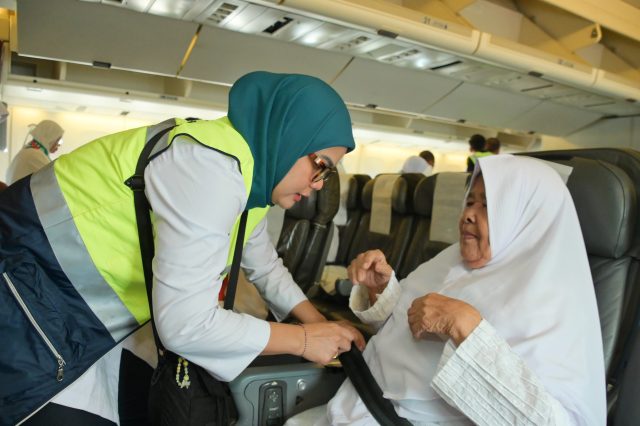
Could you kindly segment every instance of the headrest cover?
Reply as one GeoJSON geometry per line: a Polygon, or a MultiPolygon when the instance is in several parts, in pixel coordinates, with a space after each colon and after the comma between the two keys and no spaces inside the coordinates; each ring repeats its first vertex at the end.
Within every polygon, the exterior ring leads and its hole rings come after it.
{"type": "Polygon", "coordinates": [[[400,179],[400,175],[379,175],[374,180],[374,184],[372,194],[371,217],[369,229],[372,232],[388,235],[390,233],[392,212],[392,200],[395,183],[400,179]]]}
{"type": "Polygon", "coordinates": [[[459,234],[458,223],[461,212],[466,189],[468,174],[463,172],[446,172],[444,173],[439,173],[435,187],[432,212],[432,220],[430,230],[430,239],[434,241],[439,241],[452,244],[459,240],[459,234]]]}
{"type": "Polygon", "coordinates": [[[426,178],[417,185],[414,193],[413,204],[414,212],[419,215],[424,216],[431,219],[432,215],[433,200],[436,182],[438,175],[434,175],[426,178]]]}
{"type": "Polygon", "coordinates": [[[567,186],[572,196],[577,212],[587,251],[591,255],[614,258],[622,257],[630,248],[634,235],[637,218],[637,195],[632,181],[624,171],[611,163],[575,157],[570,160],[558,162],[573,167],[573,171],[568,181],[567,186]]]}

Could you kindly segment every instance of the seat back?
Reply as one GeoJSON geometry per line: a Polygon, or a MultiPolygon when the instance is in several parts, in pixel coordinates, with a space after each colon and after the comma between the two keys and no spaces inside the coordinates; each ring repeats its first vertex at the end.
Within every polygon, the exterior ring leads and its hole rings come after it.
{"type": "Polygon", "coordinates": [[[293,274],[300,262],[303,256],[311,226],[311,222],[316,213],[316,202],[317,194],[314,190],[309,197],[304,197],[290,208],[285,211],[281,232],[276,247],[276,251],[283,261],[284,266],[293,274]]]}
{"type": "Polygon", "coordinates": [[[419,182],[414,192],[413,200],[413,212],[415,217],[414,230],[405,256],[397,273],[398,278],[402,279],[415,269],[421,264],[433,257],[435,254],[432,249],[433,245],[430,241],[430,231],[432,215],[433,197],[437,175],[432,175],[419,182]]]}
{"type": "Polygon", "coordinates": [[[346,224],[339,228],[339,244],[338,251],[336,256],[335,263],[339,265],[347,265],[347,257],[363,212],[362,201],[362,191],[367,182],[371,180],[370,176],[362,174],[354,174],[349,178],[348,185],[349,185],[346,202],[347,216],[346,224]]]}
{"type": "Polygon", "coordinates": [[[362,205],[364,210],[346,259],[347,264],[359,254],[367,250],[380,249],[385,255],[389,264],[396,270],[399,266],[408,245],[413,225],[413,217],[407,204],[408,192],[408,182],[399,174],[393,185],[389,201],[391,205],[390,227],[388,233],[380,233],[371,229],[371,225],[377,226],[375,217],[372,224],[372,213],[373,195],[376,184],[382,181],[380,176],[392,176],[390,175],[379,175],[365,185],[362,194],[362,205]]]}
{"type": "Polygon", "coordinates": [[[334,173],[324,182],[322,190],[318,191],[315,198],[316,203],[315,208],[315,214],[310,223],[310,227],[305,245],[302,251],[302,256],[303,262],[299,262],[298,266],[292,271],[294,279],[303,291],[307,291],[318,280],[325,263],[333,232],[332,221],[338,210],[340,199],[340,181],[337,173],[334,173]]]}
{"type": "Polygon", "coordinates": [[[637,191],[640,186],[640,153],[631,150],[601,149],[531,153],[529,155],[571,166],[573,170],[567,184],[577,210],[593,277],[600,319],[607,379],[607,394],[610,414],[614,408],[619,389],[618,382],[624,368],[623,355],[629,352],[629,343],[638,309],[640,284],[637,269],[640,263],[639,202],[637,191]]]}

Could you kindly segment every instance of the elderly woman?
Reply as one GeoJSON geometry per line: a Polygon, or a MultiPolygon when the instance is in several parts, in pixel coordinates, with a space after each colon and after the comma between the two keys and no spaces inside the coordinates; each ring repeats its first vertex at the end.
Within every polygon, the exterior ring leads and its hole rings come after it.
{"type": "MultiPolygon", "coordinates": [[[[558,174],[544,162],[526,157],[497,156],[481,158],[475,170],[459,224],[460,241],[417,269],[399,284],[380,250],[362,253],[348,268],[354,284],[350,306],[362,320],[383,326],[367,345],[364,356],[385,397],[391,399],[398,414],[416,424],[474,424],[486,425],[519,424],[553,424],[604,425],[606,420],[604,362],[596,301],[587,258],[575,209],[569,193],[558,174]]],[[[328,405],[327,414],[330,424],[368,425],[376,423],[348,379],[328,405]]]]}

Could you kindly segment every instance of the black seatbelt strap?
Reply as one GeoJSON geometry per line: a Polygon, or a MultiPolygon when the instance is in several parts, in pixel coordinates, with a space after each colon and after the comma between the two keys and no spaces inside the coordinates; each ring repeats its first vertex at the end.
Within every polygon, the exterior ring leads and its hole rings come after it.
{"type": "Polygon", "coordinates": [[[238,230],[231,269],[229,273],[229,280],[226,295],[224,301],[224,309],[229,310],[233,308],[235,297],[240,266],[240,262],[242,254],[245,231],[248,216],[248,212],[246,209],[241,216],[238,230]]]}
{"type": "Polygon", "coordinates": [[[342,353],[339,357],[346,373],[360,397],[369,411],[378,423],[382,426],[409,426],[412,424],[408,420],[399,416],[390,400],[384,398],[383,393],[380,387],[373,376],[360,351],[356,346],[352,344],[350,351],[342,353]]]}
{"type": "MultiPolygon", "coordinates": [[[[154,244],[152,224],[150,214],[150,205],[144,193],[145,186],[144,179],[144,170],[149,162],[149,157],[153,149],[160,139],[175,126],[171,126],[160,131],[147,142],[140,155],[136,167],[135,174],[123,182],[133,190],[137,226],[143,270],[153,332],[156,345],[159,350],[164,351],[164,347],[160,340],[156,329],[153,312],[152,293],[153,283],[152,260],[154,256],[154,244]]],[[[234,251],[234,255],[229,277],[229,281],[224,305],[224,309],[232,309],[234,302],[242,252],[248,211],[244,211],[241,217],[234,251]]]]}

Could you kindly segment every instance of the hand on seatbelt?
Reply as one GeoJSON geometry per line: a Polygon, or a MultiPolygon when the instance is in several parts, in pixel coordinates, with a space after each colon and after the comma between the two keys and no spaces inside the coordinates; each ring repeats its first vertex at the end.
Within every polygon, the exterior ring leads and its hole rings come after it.
{"type": "Polygon", "coordinates": [[[305,359],[322,364],[326,364],[334,360],[339,354],[350,350],[352,342],[356,344],[360,350],[364,350],[364,339],[360,333],[352,326],[345,323],[331,322],[321,322],[319,323],[304,324],[304,328],[306,333],[306,347],[302,355],[305,359]]]}

